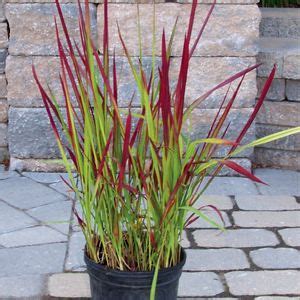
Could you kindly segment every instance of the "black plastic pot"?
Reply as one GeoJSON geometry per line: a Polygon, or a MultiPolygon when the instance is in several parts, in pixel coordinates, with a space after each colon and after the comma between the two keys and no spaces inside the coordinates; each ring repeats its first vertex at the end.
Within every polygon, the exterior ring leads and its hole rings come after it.
{"type": "MultiPolygon", "coordinates": [[[[110,269],[103,265],[96,263],[89,259],[85,253],[84,258],[87,266],[87,270],[90,277],[90,283],[92,300],[146,300],[150,299],[150,291],[154,272],[138,272],[122,271],[110,269]]],[[[181,262],[177,265],[173,267],[159,270],[156,293],[156,300],[176,300],[177,296],[179,279],[181,275],[183,266],[186,260],[186,254],[184,250],[182,250],[181,258],[181,262]]]]}

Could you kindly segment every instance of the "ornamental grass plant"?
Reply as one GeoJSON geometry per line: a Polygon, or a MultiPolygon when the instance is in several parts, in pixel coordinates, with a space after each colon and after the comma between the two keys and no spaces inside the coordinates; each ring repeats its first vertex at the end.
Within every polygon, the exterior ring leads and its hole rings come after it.
{"type": "MultiPolygon", "coordinates": [[[[233,140],[225,138],[231,129],[228,116],[245,78],[250,71],[256,72],[257,64],[227,78],[198,98],[189,106],[185,106],[186,89],[190,62],[216,4],[212,4],[201,28],[194,28],[197,0],[192,2],[189,22],[182,45],[181,66],[174,86],[170,79],[170,70],[173,40],[176,32],[176,20],[169,40],[163,29],[158,53],[155,46],[156,29],[153,24],[152,68],[149,76],[143,67],[143,54],[141,49],[136,65],[123,37],[121,25],[117,25],[119,37],[138,92],[132,91],[132,97],[139,100],[140,108],[129,107],[125,109],[119,106],[118,74],[115,55],[109,54],[108,2],[104,1],[103,49],[98,51],[92,39],[88,0],[83,6],[78,1],[80,42],[76,43],[69,34],[60,4],[56,2],[62,33],[56,28],[57,43],[60,61],[60,82],[64,97],[65,108],[60,108],[58,99],[48,87],[43,87],[33,65],[33,74],[41,94],[62,158],[70,179],[66,184],[75,192],[83,213],[75,212],[85,238],[87,255],[95,262],[117,270],[142,271],[155,271],[151,295],[154,300],[156,278],[159,269],[174,266],[180,261],[181,248],[180,243],[183,230],[200,217],[214,226],[222,229],[222,216],[216,207],[204,203],[199,207],[194,205],[223,167],[229,168],[256,182],[263,182],[231,159],[248,148],[300,132],[300,128],[292,128],[260,139],[245,145],[243,139],[263,103],[276,71],[274,67],[249,118],[233,140]],[[183,127],[193,110],[217,90],[226,86],[227,91],[206,137],[193,141],[183,127]],[[205,215],[204,208],[213,209],[220,217],[220,225],[205,215]],[[222,158],[214,158],[221,148],[228,149],[222,158]],[[193,29],[197,31],[196,39],[192,40],[193,29]],[[205,181],[207,174],[211,179],[205,181]],[[233,82],[238,83],[233,89],[233,82]],[[157,55],[160,61],[157,65],[157,55]]],[[[139,26],[138,42],[142,50],[142,33],[139,26]]]]}
{"type": "Polygon", "coordinates": [[[260,3],[261,6],[264,7],[300,7],[300,0],[261,0],[260,3]]]}

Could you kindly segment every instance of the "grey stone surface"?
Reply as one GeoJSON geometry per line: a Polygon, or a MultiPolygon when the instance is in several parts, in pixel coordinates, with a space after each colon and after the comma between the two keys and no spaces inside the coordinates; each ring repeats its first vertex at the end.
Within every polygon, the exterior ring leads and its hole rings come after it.
{"type": "Polygon", "coordinates": [[[298,172],[285,170],[265,169],[255,169],[253,173],[264,181],[269,184],[269,186],[259,185],[258,188],[261,194],[266,195],[291,195],[300,196],[300,173],[298,172]]]}
{"type": "Polygon", "coordinates": [[[4,22],[6,18],[5,18],[4,3],[5,2],[1,2],[0,5],[0,22],[4,22]]]}
{"type": "Polygon", "coordinates": [[[300,228],[289,228],[285,229],[279,230],[279,234],[280,234],[283,240],[288,246],[295,247],[300,247],[300,228]]]}
{"type": "Polygon", "coordinates": [[[0,198],[10,204],[18,207],[23,209],[27,209],[55,202],[59,202],[65,200],[64,196],[43,185],[42,185],[24,177],[13,177],[6,180],[0,181],[0,198]],[[18,188],[12,188],[13,186],[18,188]]]}
{"type": "Polygon", "coordinates": [[[15,248],[5,249],[0,249],[0,261],[6,261],[6,263],[1,265],[0,273],[0,277],[17,276],[21,274],[26,275],[34,275],[52,273],[58,273],[63,271],[63,264],[66,251],[66,243],[59,243],[55,244],[50,244],[44,245],[15,248]]]}
{"type": "MultiPolygon", "coordinates": [[[[257,49],[255,43],[259,30],[260,13],[258,9],[255,5],[217,5],[207,26],[202,39],[198,47],[195,51],[195,56],[255,56],[257,49]],[[228,17],[232,20],[226,27],[222,26],[228,17]]],[[[137,11],[135,5],[120,3],[110,5],[110,15],[109,24],[111,39],[110,48],[110,52],[113,53],[114,47],[117,55],[123,55],[123,50],[118,39],[116,20],[122,25],[122,34],[131,55],[139,56],[139,47],[137,41],[138,32],[136,24],[137,16],[137,11]]],[[[161,44],[161,37],[162,29],[165,28],[167,41],[168,40],[174,23],[178,15],[179,17],[176,35],[174,41],[172,54],[175,56],[181,55],[183,42],[190,13],[190,5],[175,3],[165,3],[163,4],[157,4],[156,11],[157,29],[157,46],[161,44]]],[[[151,56],[152,44],[152,14],[153,10],[151,4],[143,4],[140,6],[141,30],[143,34],[143,51],[145,56],[151,56]]],[[[197,18],[195,18],[195,28],[200,28],[208,11],[209,7],[205,5],[199,5],[197,11],[197,18]]],[[[103,8],[101,4],[98,7],[98,30],[99,46],[102,47],[103,13],[103,8]]],[[[193,39],[196,37],[197,29],[192,34],[193,39]]]]}
{"type": "Polygon", "coordinates": [[[242,250],[238,249],[211,249],[207,250],[191,249],[186,250],[187,254],[187,260],[183,270],[192,271],[199,271],[222,270],[233,270],[246,269],[250,267],[250,265],[245,254],[242,250]]]}
{"type": "Polygon", "coordinates": [[[82,232],[80,231],[81,232],[76,232],[71,235],[68,248],[68,253],[65,266],[65,270],[70,271],[82,271],[86,269],[85,264],[83,257],[84,257],[84,252],[85,240],[82,232]]]}
{"type": "Polygon", "coordinates": [[[18,275],[20,276],[6,277],[0,277],[0,299],[11,299],[11,297],[17,297],[21,299],[32,299],[30,300],[38,299],[43,294],[44,288],[46,281],[46,277],[39,275],[24,275],[26,276],[18,275]]]}
{"type": "MultiPolygon", "coordinates": [[[[226,212],[221,211],[220,213],[221,213],[223,220],[220,217],[216,211],[207,209],[201,211],[201,212],[219,225],[226,228],[231,226],[232,225],[230,221],[226,212]],[[223,222],[224,220],[224,224],[223,222]]],[[[216,228],[215,226],[211,224],[207,221],[202,218],[198,218],[197,220],[188,226],[188,228],[216,228]]],[[[199,207],[197,206],[193,206],[197,208],[199,207]]]]}
{"type": "Polygon", "coordinates": [[[0,124],[0,147],[6,147],[7,145],[7,124],[0,124]]]}
{"type": "Polygon", "coordinates": [[[66,195],[68,198],[73,199],[75,198],[75,194],[65,182],[61,181],[59,182],[55,182],[57,183],[50,184],[50,187],[54,189],[60,193],[66,195]]]}
{"type": "Polygon", "coordinates": [[[273,210],[300,210],[300,204],[298,203],[297,202],[295,198],[291,196],[277,196],[257,195],[255,196],[237,196],[235,199],[239,208],[243,210],[253,210],[251,211],[268,210],[266,211],[273,210]]]}
{"type": "Polygon", "coordinates": [[[0,244],[7,248],[9,247],[28,246],[33,245],[50,243],[67,242],[68,238],[67,236],[60,233],[50,228],[43,226],[38,226],[36,227],[32,227],[16,231],[15,231],[0,235],[0,244]]]}
{"type": "Polygon", "coordinates": [[[0,98],[6,98],[7,91],[6,84],[7,86],[6,79],[5,75],[0,75],[0,98]]]}
{"type": "Polygon", "coordinates": [[[6,62],[7,53],[7,49],[0,49],[0,74],[4,73],[6,64],[5,60],[6,62]]]}
{"type": "MultiPolygon", "coordinates": [[[[23,212],[12,207],[8,205],[1,201],[0,202],[0,234],[17,230],[36,225],[36,221],[31,218],[23,212]]],[[[0,244],[1,246],[1,241],[0,244]]]]}
{"type": "Polygon", "coordinates": [[[286,296],[288,297],[282,296],[264,296],[260,297],[256,297],[255,300],[274,300],[272,299],[279,300],[290,300],[292,299],[299,300],[299,297],[294,297],[286,296]]]}
{"type": "Polygon", "coordinates": [[[9,158],[8,148],[6,147],[0,147],[0,162],[5,162],[5,161],[7,162],[9,158]]]}
{"type": "Polygon", "coordinates": [[[300,78],[300,47],[299,45],[298,54],[292,55],[285,55],[284,58],[283,77],[289,79],[299,80],[300,78]]]}
{"type": "MultiPolygon", "coordinates": [[[[291,135],[287,137],[265,144],[258,146],[261,148],[273,149],[284,150],[296,151],[300,151],[300,135],[298,134],[294,134],[296,135],[291,135]]],[[[282,126],[270,125],[260,124],[256,124],[256,130],[257,138],[261,138],[274,133],[284,130],[289,129],[286,127],[282,126]]]]}
{"type": "Polygon", "coordinates": [[[42,183],[47,183],[47,184],[60,182],[62,181],[61,176],[65,179],[67,178],[67,174],[65,173],[55,173],[37,172],[23,172],[22,175],[23,175],[30,178],[35,181],[42,183]]]}
{"type": "Polygon", "coordinates": [[[7,119],[8,111],[8,106],[7,101],[6,99],[2,99],[1,101],[0,99],[0,122],[2,123],[6,123],[8,118],[7,119]]]}
{"type": "Polygon", "coordinates": [[[263,248],[256,250],[250,252],[250,256],[253,262],[258,266],[264,269],[300,269],[300,251],[292,248],[263,248]]]}
{"type": "Polygon", "coordinates": [[[236,271],[238,272],[230,272],[224,275],[229,286],[229,289],[232,294],[237,296],[248,295],[246,296],[257,295],[283,295],[287,294],[294,295],[300,295],[300,271],[290,270],[292,271],[268,271],[246,272],[236,271]]]}
{"type": "Polygon", "coordinates": [[[206,195],[254,195],[258,194],[258,191],[254,183],[249,180],[245,178],[226,178],[216,177],[211,184],[204,193],[206,195]]]}
{"type": "Polygon", "coordinates": [[[87,274],[79,274],[65,273],[63,274],[54,274],[49,277],[47,286],[48,292],[48,296],[55,298],[91,298],[89,282],[89,278],[87,274]]]}
{"type": "Polygon", "coordinates": [[[35,208],[33,208],[27,211],[30,215],[37,219],[41,221],[41,223],[49,226],[56,229],[65,234],[68,234],[69,230],[70,222],[72,207],[72,201],[62,201],[56,202],[51,204],[45,205],[35,208]]]}
{"type": "Polygon", "coordinates": [[[215,206],[220,210],[229,210],[233,208],[233,203],[230,197],[222,195],[216,195],[218,194],[214,195],[203,195],[196,201],[195,206],[198,207],[205,205],[211,205],[215,206]]]}
{"type": "MultiPolygon", "coordinates": [[[[277,101],[281,101],[285,99],[285,80],[283,79],[274,79],[268,92],[265,99],[277,101]]],[[[266,78],[262,78],[258,77],[257,79],[258,91],[258,98],[261,94],[261,93],[266,81],[266,78]]]]}
{"type": "Polygon", "coordinates": [[[260,211],[256,212],[248,211],[246,212],[238,211],[233,213],[233,217],[236,225],[243,227],[300,227],[300,211],[283,211],[279,212],[271,211],[265,212],[267,211],[260,211]]]}
{"type": "Polygon", "coordinates": [[[287,80],[286,85],[286,95],[288,100],[295,101],[300,101],[300,80],[287,80]]]}
{"type": "Polygon", "coordinates": [[[7,24],[5,23],[0,23],[0,48],[7,48],[8,44],[8,37],[7,24]]]}
{"type": "Polygon", "coordinates": [[[296,39],[300,37],[300,28],[299,13],[299,9],[295,8],[261,8],[262,15],[262,19],[260,25],[260,35],[267,37],[275,37],[292,38],[296,39]]]}
{"type": "Polygon", "coordinates": [[[223,292],[224,288],[218,275],[212,272],[201,272],[195,273],[183,272],[179,283],[179,287],[178,296],[180,297],[184,296],[186,297],[209,296],[214,296],[219,294],[223,292]]]}
{"type": "Polygon", "coordinates": [[[19,174],[13,171],[1,171],[0,174],[0,180],[4,180],[12,177],[18,177],[19,175],[19,174]]]}
{"type": "MultiPolygon", "coordinates": [[[[57,55],[58,53],[55,32],[55,25],[53,17],[55,14],[57,17],[57,11],[54,4],[35,4],[6,4],[6,16],[10,25],[10,35],[9,52],[13,55],[57,55]]],[[[71,37],[76,39],[77,43],[79,40],[78,17],[79,13],[76,4],[62,4],[61,6],[71,37]]],[[[92,3],[89,7],[90,9],[92,29],[95,33],[96,25],[96,8],[92,3]]]]}
{"type": "Polygon", "coordinates": [[[191,245],[189,239],[188,239],[186,231],[184,231],[183,230],[182,235],[181,239],[182,237],[180,244],[183,248],[189,248],[191,245]]]}
{"type": "Polygon", "coordinates": [[[274,246],[279,243],[274,233],[271,232],[264,229],[242,229],[228,230],[223,233],[218,230],[206,229],[201,230],[197,230],[192,233],[196,244],[200,247],[210,248],[237,247],[241,248],[248,247],[253,247],[274,246]]]}

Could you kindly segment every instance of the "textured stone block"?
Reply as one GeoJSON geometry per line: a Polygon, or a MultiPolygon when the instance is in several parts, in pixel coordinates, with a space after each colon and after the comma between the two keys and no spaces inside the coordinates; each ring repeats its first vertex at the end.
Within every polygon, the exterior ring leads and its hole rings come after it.
{"type": "MultiPolygon", "coordinates": [[[[190,63],[190,67],[188,75],[188,80],[186,92],[186,105],[190,104],[195,100],[220,83],[235,74],[250,66],[255,64],[255,58],[223,57],[193,57],[190,63]]],[[[256,75],[255,71],[253,71],[247,75],[239,91],[239,93],[232,107],[253,107],[256,95],[256,75]]],[[[216,91],[199,105],[200,108],[219,108],[228,88],[228,85],[216,91]]],[[[181,60],[178,58],[174,58],[172,62],[170,70],[171,77],[176,82],[178,77],[181,60]]],[[[228,98],[229,100],[232,95],[240,80],[236,80],[231,86],[231,89],[228,98]]]]}
{"type": "Polygon", "coordinates": [[[285,78],[291,79],[298,80],[300,79],[300,56],[299,54],[297,55],[287,55],[284,57],[283,76],[285,78]]]}
{"type": "Polygon", "coordinates": [[[290,151],[278,150],[262,148],[255,148],[255,162],[258,166],[263,167],[273,167],[298,171],[300,170],[300,156],[299,151],[290,151]]]}
{"type": "Polygon", "coordinates": [[[287,9],[289,8],[261,8],[262,15],[262,19],[260,25],[260,32],[261,36],[268,37],[275,37],[292,38],[296,39],[300,37],[300,28],[299,13],[299,9],[293,8],[287,9]]]}
{"type": "MultiPolygon", "coordinates": [[[[258,30],[260,18],[260,13],[258,9],[255,5],[217,5],[207,26],[200,44],[193,55],[200,56],[254,56],[257,50],[255,45],[255,41],[258,36],[258,30]],[[229,18],[231,22],[224,26],[229,18]]],[[[129,50],[132,55],[139,55],[138,37],[137,16],[136,5],[130,4],[110,4],[110,13],[109,26],[111,37],[111,54],[115,47],[117,55],[123,55],[123,50],[118,35],[116,21],[121,25],[121,32],[129,50]]],[[[157,33],[156,44],[159,49],[161,42],[161,37],[162,29],[165,28],[167,40],[169,37],[174,23],[177,16],[179,16],[176,35],[174,40],[173,49],[173,55],[177,56],[181,54],[184,37],[187,27],[191,5],[189,4],[165,3],[156,5],[156,23],[157,33]]],[[[151,4],[144,4],[140,6],[141,29],[144,55],[151,55],[152,43],[152,14],[153,8],[151,4]]],[[[200,28],[209,8],[207,5],[199,5],[196,13],[195,24],[195,28],[200,28]]],[[[102,48],[103,10],[102,5],[98,5],[98,29],[99,47],[102,48]]],[[[197,34],[195,30],[192,36],[193,40],[197,34]]]]}
{"type": "Polygon", "coordinates": [[[284,241],[288,246],[295,247],[300,247],[300,228],[289,228],[285,229],[279,230],[279,233],[284,241]]]}
{"type": "Polygon", "coordinates": [[[0,75],[0,98],[6,98],[7,92],[7,84],[6,79],[4,75],[0,75]]]}
{"type": "Polygon", "coordinates": [[[230,272],[224,275],[229,287],[230,293],[237,296],[246,295],[244,296],[257,295],[283,295],[287,294],[292,295],[299,295],[300,291],[300,271],[268,271],[246,272],[244,271],[230,272]]]}
{"type": "Polygon", "coordinates": [[[295,269],[300,268],[300,251],[295,249],[289,248],[264,248],[256,250],[250,252],[250,256],[253,262],[258,266],[264,269],[295,269]]]}
{"type": "MultiPolygon", "coordinates": [[[[57,15],[56,9],[54,4],[6,4],[6,16],[10,25],[10,36],[9,51],[11,55],[55,55],[58,53],[55,33],[54,15],[57,15]]],[[[71,37],[78,41],[79,37],[78,20],[78,10],[76,4],[63,4],[61,5],[71,37]]],[[[90,4],[92,31],[95,32],[96,26],[96,9],[94,5],[90,4]]]]}
{"type": "Polygon", "coordinates": [[[236,225],[243,227],[300,227],[300,211],[262,211],[256,212],[248,211],[246,212],[240,211],[236,212],[233,212],[233,217],[236,225]]]}
{"type": "Polygon", "coordinates": [[[258,114],[256,119],[257,123],[274,125],[281,126],[300,126],[300,103],[282,102],[275,102],[265,101],[258,114]]]}
{"type": "Polygon", "coordinates": [[[4,8],[5,10],[4,6],[4,2],[1,1],[0,6],[0,22],[4,22],[6,18],[5,19],[5,15],[4,8]]]}
{"type": "Polygon", "coordinates": [[[0,74],[4,73],[5,71],[5,65],[6,65],[5,63],[7,55],[7,49],[0,49],[0,74]]]}
{"type": "Polygon", "coordinates": [[[6,147],[7,145],[7,125],[5,124],[0,124],[0,147],[6,147]]]}
{"type": "Polygon", "coordinates": [[[5,23],[0,23],[0,48],[6,48],[8,45],[8,39],[7,24],[5,23]]]}
{"type": "Polygon", "coordinates": [[[286,85],[286,95],[288,100],[296,101],[300,101],[300,80],[287,80],[286,85]]]}
{"type": "Polygon", "coordinates": [[[0,147],[0,162],[4,162],[4,161],[8,160],[9,156],[8,150],[7,147],[0,147]]]}
{"type": "MultiPolygon", "coordinates": [[[[260,148],[265,148],[283,150],[300,151],[300,134],[295,134],[297,135],[292,135],[285,138],[280,139],[263,145],[260,145],[260,148]]],[[[261,138],[268,135],[287,129],[287,127],[283,127],[270,125],[257,124],[256,127],[256,132],[257,138],[261,138]]]]}
{"type": "Polygon", "coordinates": [[[273,246],[277,245],[279,242],[273,232],[262,229],[242,229],[228,230],[221,234],[219,230],[206,229],[201,230],[197,230],[192,233],[196,243],[200,247],[213,248],[234,247],[245,248],[252,247],[273,246]]]}
{"type": "MultiPolygon", "coordinates": [[[[285,80],[283,79],[274,79],[268,92],[266,98],[267,99],[269,100],[280,101],[285,99],[285,80]]],[[[261,93],[263,88],[266,81],[266,78],[257,78],[258,96],[259,97],[261,93]]]]}

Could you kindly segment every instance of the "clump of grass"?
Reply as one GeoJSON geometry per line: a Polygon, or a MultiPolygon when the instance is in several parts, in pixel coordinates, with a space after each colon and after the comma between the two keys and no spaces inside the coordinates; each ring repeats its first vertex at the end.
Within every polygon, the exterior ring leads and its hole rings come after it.
{"type": "Polygon", "coordinates": [[[300,7],[300,1],[298,0],[263,0],[260,2],[260,6],[265,7],[300,7]]]}
{"type": "MultiPolygon", "coordinates": [[[[163,30],[160,45],[160,65],[155,64],[157,53],[153,42],[153,57],[151,73],[148,77],[142,63],[143,59],[141,50],[137,67],[134,63],[122,34],[122,27],[118,28],[119,39],[124,51],[138,90],[134,96],[139,100],[140,108],[135,110],[130,105],[125,111],[119,107],[118,75],[115,55],[109,54],[108,5],[107,0],[103,4],[104,11],[103,48],[100,55],[92,39],[88,1],[86,0],[84,12],[78,1],[79,18],[80,45],[71,40],[59,2],[55,0],[66,43],[66,47],[56,24],[56,32],[61,68],[60,82],[64,97],[65,109],[59,107],[58,102],[54,94],[41,85],[34,67],[33,74],[38,86],[65,165],[70,177],[70,184],[66,182],[76,194],[82,208],[82,216],[75,212],[86,240],[86,249],[90,259],[114,269],[136,271],[146,271],[155,270],[152,299],[154,299],[156,275],[159,269],[176,265],[180,259],[182,230],[200,217],[219,229],[223,227],[207,217],[203,211],[204,207],[212,209],[223,219],[217,207],[201,205],[196,207],[196,202],[223,167],[228,167],[256,182],[263,182],[231,159],[243,150],[292,134],[300,132],[300,128],[289,129],[258,140],[247,145],[242,145],[244,137],[259,110],[268,91],[276,71],[274,67],[249,118],[233,140],[226,139],[230,126],[228,116],[246,75],[258,67],[256,64],[227,78],[194,101],[190,106],[185,107],[186,86],[190,60],[216,4],[212,5],[201,28],[197,32],[196,39],[192,42],[192,34],[196,15],[197,1],[193,0],[188,27],[183,42],[180,68],[174,89],[171,88],[170,73],[172,45],[176,28],[176,21],[169,41],[163,30]],[[195,108],[215,91],[228,85],[228,90],[205,139],[192,140],[182,128],[195,108]],[[216,152],[225,146],[227,151],[224,157],[216,159],[216,152]],[[80,181],[78,186],[72,171],[74,167],[80,181]],[[231,85],[234,81],[238,81],[237,87],[230,92],[231,85]],[[208,182],[204,180],[207,175],[211,176],[208,182]]],[[[142,32],[139,30],[140,46],[142,32]]]]}

